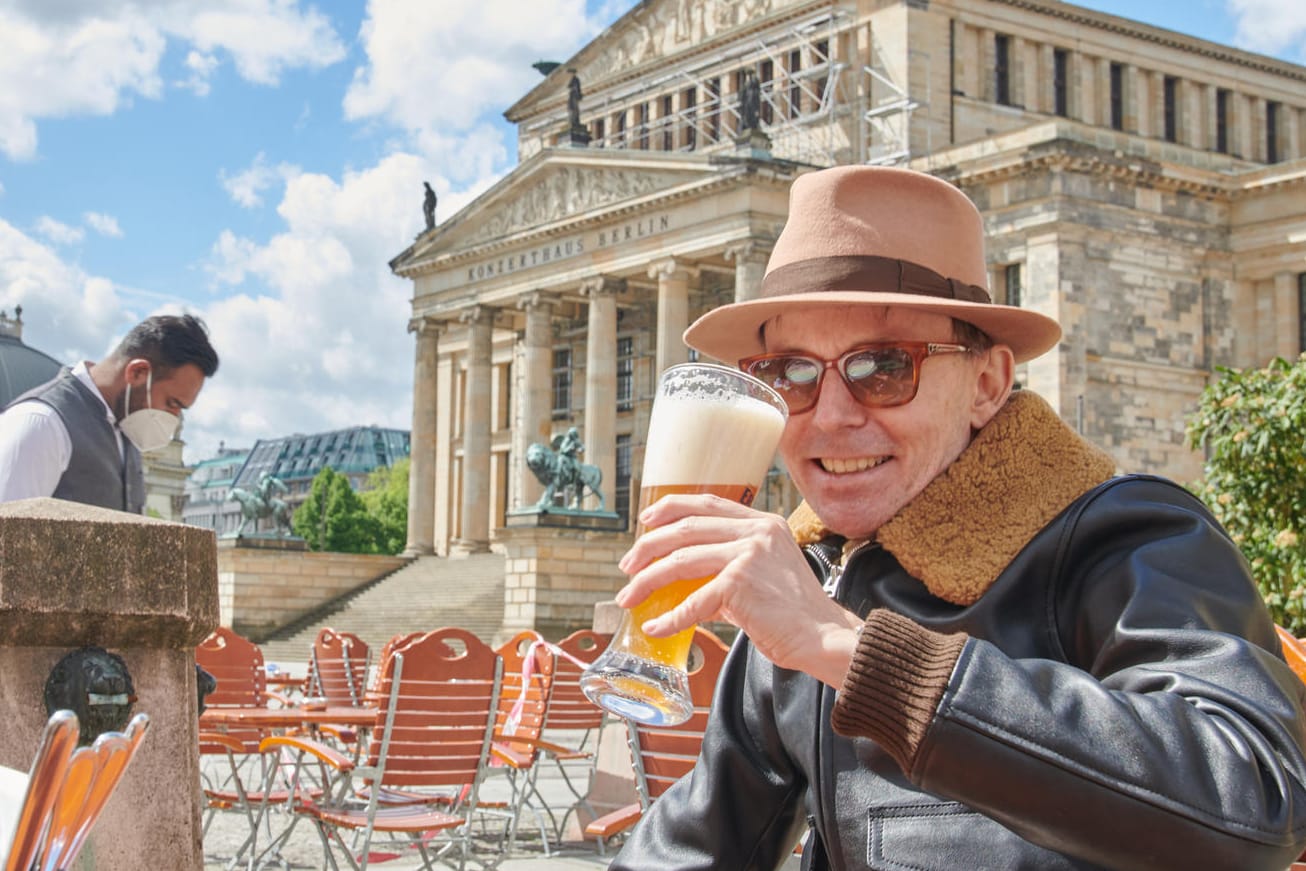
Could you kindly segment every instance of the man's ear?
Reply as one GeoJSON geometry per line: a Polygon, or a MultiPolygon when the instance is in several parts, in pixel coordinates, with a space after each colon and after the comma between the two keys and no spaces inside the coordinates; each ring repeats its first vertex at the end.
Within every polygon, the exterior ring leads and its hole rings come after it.
{"type": "Polygon", "coordinates": [[[1014,356],[1008,345],[994,344],[977,363],[976,386],[971,412],[971,425],[976,431],[987,424],[1008,399],[1014,382],[1014,356]]]}
{"type": "Polygon", "coordinates": [[[151,363],[143,358],[132,358],[124,365],[124,374],[125,382],[130,384],[134,387],[143,387],[151,370],[151,363]]]}

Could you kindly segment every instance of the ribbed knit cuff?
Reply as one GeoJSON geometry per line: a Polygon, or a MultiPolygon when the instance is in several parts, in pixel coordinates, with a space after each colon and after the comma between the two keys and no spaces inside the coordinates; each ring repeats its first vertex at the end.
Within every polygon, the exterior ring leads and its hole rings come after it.
{"type": "Polygon", "coordinates": [[[839,735],[872,739],[891,755],[906,774],[911,772],[923,735],[931,722],[957,660],[969,636],[962,633],[947,635],[927,630],[910,619],[883,608],[871,611],[860,633],[860,639],[833,710],[831,725],[839,735]]]}

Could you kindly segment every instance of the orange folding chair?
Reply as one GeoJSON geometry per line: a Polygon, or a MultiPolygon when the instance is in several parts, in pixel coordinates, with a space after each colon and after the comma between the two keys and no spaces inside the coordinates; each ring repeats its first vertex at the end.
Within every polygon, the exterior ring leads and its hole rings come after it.
{"type": "Polygon", "coordinates": [[[5,871],[28,871],[32,868],[63,870],[71,867],[144,737],[150,722],[148,715],[138,713],[129,723],[125,732],[106,732],[97,737],[91,746],[78,748],[79,722],[73,711],[59,710],[49,718],[30,773],[27,790],[4,865],[5,871]]]}
{"type": "Polygon", "coordinates": [[[576,799],[576,803],[564,814],[557,828],[560,833],[565,826],[567,815],[583,807],[591,819],[596,814],[588,799],[597,763],[599,735],[607,721],[606,711],[591,702],[581,690],[579,680],[584,667],[595,660],[607,647],[613,636],[588,630],[577,630],[558,642],[553,684],[546,712],[541,749],[545,756],[556,765],[567,787],[576,799]],[[584,792],[572,776],[579,777],[582,771],[585,777],[584,792]]]}
{"type": "Polygon", "coordinates": [[[511,855],[515,849],[518,826],[524,811],[533,813],[540,832],[544,855],[551,855],[551,833],[557,835],[557,820],[537,789],[538,762],[543,748],[550,747],[559,752],[567,752],[567,748],[543,742],[542,735],[553,684],[555,659],[550,647],[538,633],[528,630],[519,633],[496,649],[502,661],[503,679],[496,719],[495,741],[492,747],[491,773],[505,773],[510,789],[508,801],[492,804],[482,801],[482,811],[500,810],[508,820],[506,855],[511,855]]]}
{"type": "Polygon", "coordinates": [[[586,837],[596,837],[601,853],[608,839],[628,831],[640,818],[645,810],[674,783],[693,768],[699,755],[717,681],[729,647],[714,634],[699,626],[695,630],[689,673],[690,694],[694,704],[694,712],[688,721],[678,726],[653,728],[627,720],[626,724],[639,801],[591,821],[585,828],[586,837]]]}
{"type": "Polygon", "coordinates": [[[295,810],[311,818],[317,826],[330,867],[337,868],[334,846],[338,846],[353,869],[367,868],[376,834],[395,835],[398,843],[418,849],[424,868],[454,852],[460,869],[469,861],[492,867],[502,854],[502,843],[490,859],[475,853],[471,829],[481,783],[488,767],[501,681],[501,659],[472,633],[454,627],[435,630],[396,648],[384,663],[378,691],[382,699],[362,765],[317,740],[291,735],[275,736],[264,739],[261,750],[275,755],[285,748],[315,758],[340,774],[332,791],[319,799],[298,799],[295,810]],[[361,848],[353,850],[342,834],[343,829],[359,833],[361,848]]]}

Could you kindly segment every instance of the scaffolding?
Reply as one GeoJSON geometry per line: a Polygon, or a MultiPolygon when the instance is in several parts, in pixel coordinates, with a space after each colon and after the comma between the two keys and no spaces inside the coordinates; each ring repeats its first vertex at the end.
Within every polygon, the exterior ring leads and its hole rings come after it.
{"type": "MultiPolygon", "coordinates": [[[[586,96],[584,115],[594,148],[672,152],[730,151],[735,148],[741,120],[738,78],[731,89],[722,86],[727,77],[751,69],[758,74],[760,90],[760,126],[771,142],[771,153],[777,157],[819,165],[862,162],[880,165],[905,163],[911,156],[912,113],[928,104],[929,54],[914,50],[907,53],[908,64],[924,64],[926,84],[924,102],[913,98],[905,85],[885,71],[877,44],[858,75],[848,75],[856,67],[836,57],[834,48],[854,13],[836,2],[798,21],[781,24],[733,44],[724,51],[678,64],[660,73],[586,96]]],[[[525,135],[548,140],[567,128],[565,117],[555,112],[527,123],[525,135]]]]}

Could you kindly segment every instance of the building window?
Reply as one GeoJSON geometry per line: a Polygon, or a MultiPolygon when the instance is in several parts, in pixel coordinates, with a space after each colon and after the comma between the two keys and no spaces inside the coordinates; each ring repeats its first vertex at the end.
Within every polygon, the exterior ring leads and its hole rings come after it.
{"type": "Polygon", "coordinates": [[[695,150],[697,146],[697,134],[696,115],[697,93],[695,88],[688,88],[682,94],[682,111],[685,121],[685,134],[684,145],[689,150],[695,150]]]}
{"type": "Polygon", "coordinates": [[[1020,307],[1022,299],[1021,264],[1016,263],[1005,266],[1003,270],[1004,276],[1004,303],[1009,306],[1020,307]]]}
{"type": "Polygon", "coordinates": [[[1122,64],[1112,62],[1110,66],[1110,124],[1114,130],[1124,130],[1124,68],[1122,64]]]}
{"type": "Polygon", "coordinates": [[[568,417],[571,411],[572,397],[572,352],[569,348],[555,348],[553,354],[552,379],[552,417],[568,417]]]}
{"type": "Polygon", "coordinates": [[[649,102],[641,102],[637,108],[638,138],[638,148],[646,151],[649,147],[649,102]]]}
{"type": "Polygon", "coordinates": [[[1229,111],[1231,99],[1231,92],[1227,89],[1218,89],[1216,95],[1216,151],[1227,154],[1229,150],[1228,132],[1229,126],[1229,111]]]}
{"type": "Polygon", "coordinates": [[[616,373],[616,385],[617,407],[619,411],[628,411],[633,407],[634,399],[634,342],[633,337],[619,337],[617,344],[616,373]]]}
{"type": "MultiPolygon", "coordinates": [[[[828,40],[823,40],[816,43],[814,49],[814,65],[824,65],[828,70],[829,56],[829,45],[828,40]]],[[[813,111],[819,110],[825,103],[824,98],[829,76],[823,75],[816,80],[815,93],[818,104],[813,111]]]]}
{"type": "Polygon", "coordinates": [[[631,436],[627,434],[618,434],[616,440],[614,477],[615,477],[613,497],[616,511],[621,517],[624,524],[628,525],[630,509],[630,488],[632,472],[632,449],[631,436]]]}
{"type": "Polygon", "coordinates": [[[797,118],[801,113],[801,89],[797,76],[801,69],[801,50],[794,49],[789,53],[788,62],[789,84],[787,104],[788,117],[797,118]]]}
{"type": "Polygon", "coordinates": [[[1068,117],[1069,111],[1069,52],[1064,49],[1054,49],[1053,60],[1053,91],[1054,113],[1061,117],[1068,117]]]}
{"type": "Polygon", "coordinates": [[[1279,141],[1279,135],[1280,103],[1273,101],[1268,101],[1266,105],[1266,163],[1276,163],[1280,160],[1279,141]]]}
{"type": "Polygon", "coordinates": [[[674,151],[673,95],[665,95],[662,99],[661,121],[663,125],[662,140],[662,151],[674,151]]]}
{"type": "Polygon", "coordinates": [[[710,145],[721,140],[721,117],[720,80],[717,76],[706,82],[707,99],[706,110],[709,114],[710,145]]]}
{"type": "Polygon", "coordinates": [[[613,116],[613,131],[614,139],[613,144],[618,147],[626,147],[626,111],[622,110],[613,116]]]}
{"type": "Polygon", "coordinates": [[[1002,105],[1011,105],[1010,82],[1010,37],[1004,34],[995,34],[995,101],[1002,105]]]}
{"type": "Polygon", "coordinates": [[[1165,76],[1163,81],[1164,137],[1167,142],[1177,142],[1178,114],[1178,78],[1173,76],[1165,76]]]}
{"type": "Polygon", "coordinates": [[[758,75],[761,98],[760,114],[762,123],[770,126],[774,121],[774,113],[773,100],[768,97],[772,92],[772,84],[774,77],[774,63],[770,60],[764,60],[759,65],[758,75]]]}
{"type": "Polygon", "coordinates": [[[592,139],[597,147],[601,147],[605,136],[605,124],[604,119],[599,118],[592,121],[592,139]]]}
{"type": "Polygon", "coordinates": [[[1299,309],[1298,313],[1299,325],[1299,353],[1306,353],[1306,273],[1298,273],[1298,283],[1299,309]]]}

